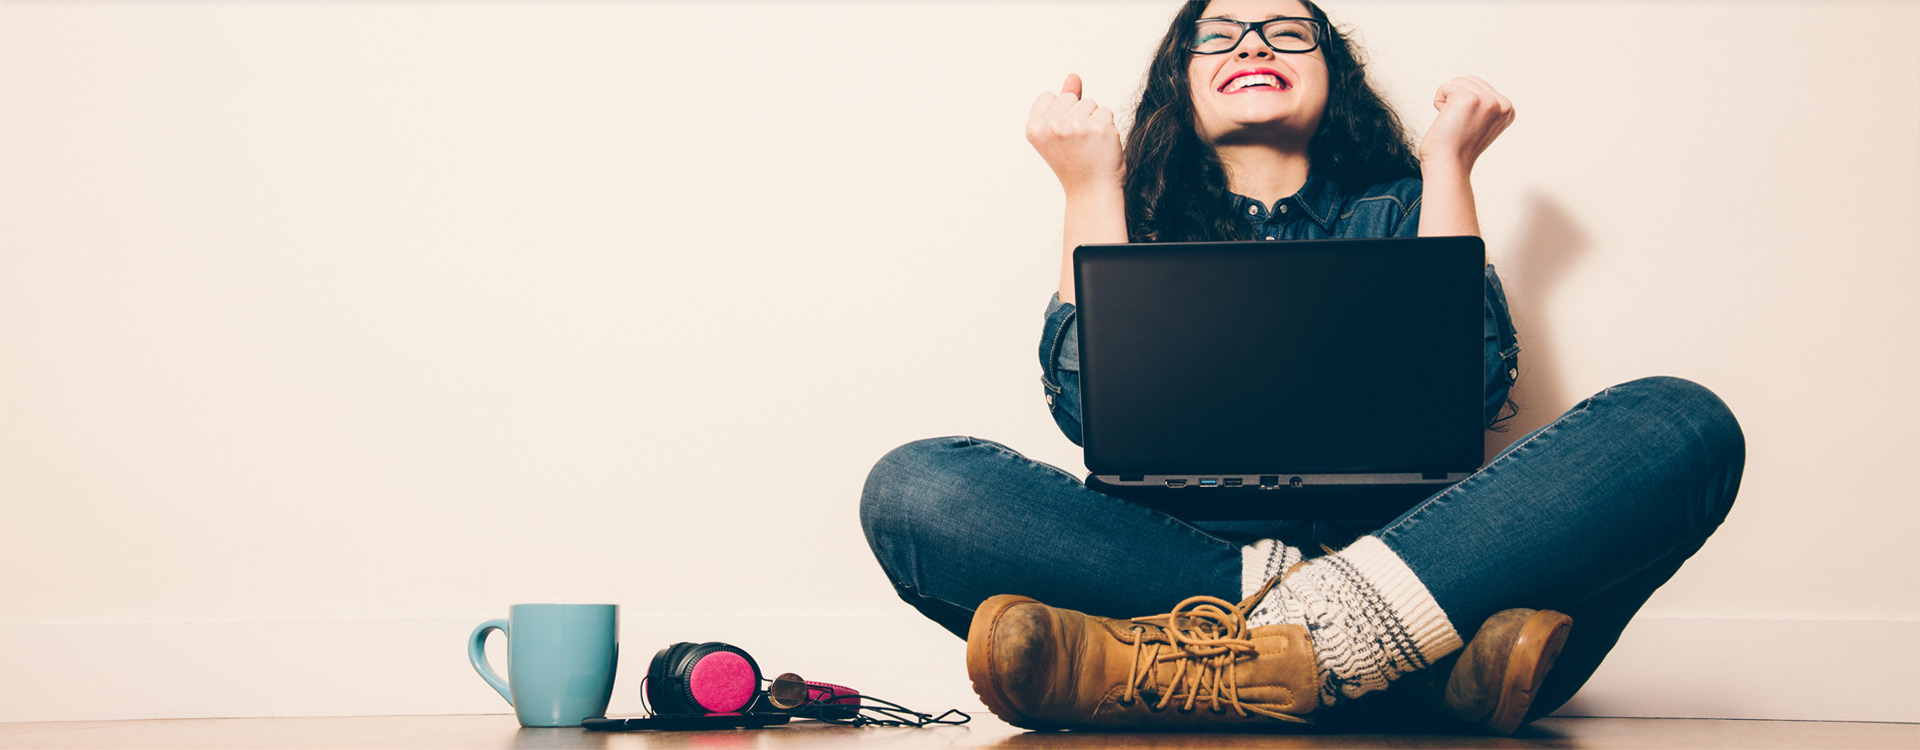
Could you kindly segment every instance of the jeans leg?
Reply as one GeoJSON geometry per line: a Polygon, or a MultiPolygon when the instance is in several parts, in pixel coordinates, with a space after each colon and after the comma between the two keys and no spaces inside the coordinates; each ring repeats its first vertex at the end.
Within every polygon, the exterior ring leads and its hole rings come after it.
{"type": "Polygon", "coordinates": [[[1551,714],[1571,699],[1593,674],[1618,640],[1630,620],[1655,590],[1677,572],[1683,562],[1707,541],[1703,537],[1614,586],[1587,600],[1560,610],[1573,618],[1577,638],[1571,634],[1529,709],[1526,722],[1551,714]]]}
{"type": "Polygon", "coordinates": [[[1514,607],[1560,610],[1576,618],[1566,646],[1535,703],[1535,716],[1555,709],[1585,682],[1645,600],[1694,553],[1725,518],[1735,498],[1744,465],[1745,443],[1738,423],[1722,401],[1704,387],[1678,378],[1656,377],[1614,386],[1580,403],[1552,423],[1528,435],[1469,478],[1423,502],[1376,533],[1421,579],[1465,639],[1493,612],[1514,607]]]}
{"type": "Polygon", "coordinates": [[[1054,467],[1031,460],[1000,444],[968,436],[914,441],[889,453],[871,470],[862,495],[861,520],[870,547],[903,600],[964,639],[974,610],[988,597],[999,594],[1021,594],[1049,604],[1109,618],[1164,613],[1189,596],[1203,594],[1238,601],[1241,547],[1165,514],[1088,489],[1082,481],[1054,467]]]}

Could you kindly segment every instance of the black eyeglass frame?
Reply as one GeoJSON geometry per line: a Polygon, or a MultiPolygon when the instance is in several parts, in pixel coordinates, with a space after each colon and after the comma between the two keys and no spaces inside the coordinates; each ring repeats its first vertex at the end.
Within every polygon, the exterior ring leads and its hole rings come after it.
{"type": "Polygon", "coordinates": [[[1329,32],[1325,24],[1317,19],[1309,17],[1290,17],[1280,16],[1256,22],[1248,22],[1230,18],[1204,18],[1195,20],[1195,26],[1209,22],[1221,22],[1232,23],[1240,27],[1241,32],[1231,45],[1224,49],[1213,52],[1205,52],[1194,49],[1191,43],[1187,46],[1190,54],[1203,55],[1225,54],[1236,50],[1249,32],[1258,31],[1260,41],[1276,54],[1302,54],[1309,53],[1319,48],[1322,38],[1329,32]],[[1263,31],[1268,24],[1284,21],[1304,22],[1312,27],[1316,35],[1313,46],[1303,50],[1282,50],[1274,46],[1263,31]]]}

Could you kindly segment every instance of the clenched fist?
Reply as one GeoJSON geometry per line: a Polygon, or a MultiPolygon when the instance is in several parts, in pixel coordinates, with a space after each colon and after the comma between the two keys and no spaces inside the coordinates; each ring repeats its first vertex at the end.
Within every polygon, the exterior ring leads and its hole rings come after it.
{"type": "Polygon", "coordinates": [[[1476,160],[1501,133],[1513,122],[1515,115],[1513,104],[1483,80],[1474,76],[1464,76],[1440,86],[1433,102],[1439,114],[1419,145],[1419,157],[1423,163],[1442,162],[1470,170],[1476,160]]]}
{"type": "Polygon", "coordinates": [[[1044,92],[1033,104],[1026,127],[1027,139],[1055,173],[1068,193],[1121,187],[1123,183],[1122,144],[1112,111],[1082,97],[1082,82],[1076,74],[1068,74],[1060,93],[1044,92]]]}

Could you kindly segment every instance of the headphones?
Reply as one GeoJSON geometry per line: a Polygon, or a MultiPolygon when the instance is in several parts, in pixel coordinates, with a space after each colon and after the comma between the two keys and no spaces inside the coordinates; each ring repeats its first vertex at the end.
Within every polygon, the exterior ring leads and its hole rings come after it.
{"type": "Polygon", "coordinates": [[[724,713],[777,713],[824,720],[856,720],[862,705],[861,694],[852,688],[821,682],[806,681],[791,673],[780,674],[763,690],[766,681],[754,659],[739,647],[719,642],[696,643],[678,642],[659,651],[651,661],[642,691],[651,712],[662,717],[724,713]]]}

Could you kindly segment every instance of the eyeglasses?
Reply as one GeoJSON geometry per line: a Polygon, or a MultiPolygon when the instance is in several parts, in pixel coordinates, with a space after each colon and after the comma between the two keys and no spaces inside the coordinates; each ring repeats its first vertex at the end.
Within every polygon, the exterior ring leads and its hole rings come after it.
{"type": "Polygon", "coordinates": [[[1322,23],[1313,18],[1278,17],[1256,22],[1246,22],[1225,18],[1209,18],[1197,20],[1189,51],[1196,54],[1222,54],[1237,48],[1247,32],[1257,30],[1269,48],[1280,53],[1304,53],[1317,49],[1322,33],[1322,23]]]}

